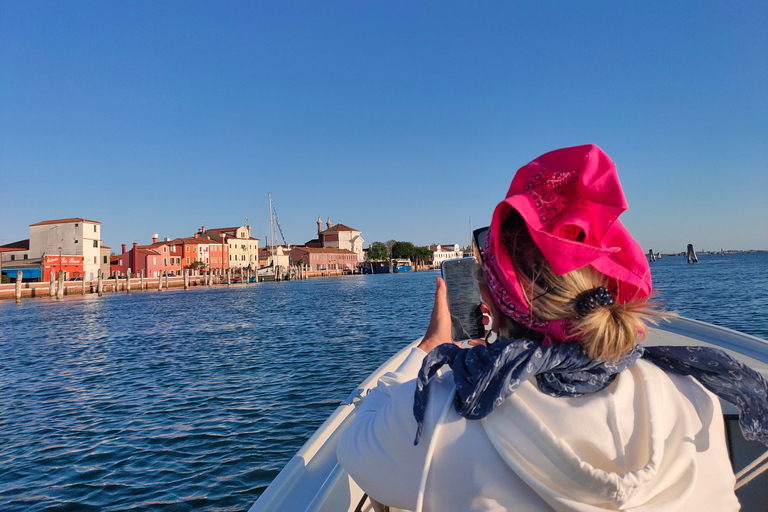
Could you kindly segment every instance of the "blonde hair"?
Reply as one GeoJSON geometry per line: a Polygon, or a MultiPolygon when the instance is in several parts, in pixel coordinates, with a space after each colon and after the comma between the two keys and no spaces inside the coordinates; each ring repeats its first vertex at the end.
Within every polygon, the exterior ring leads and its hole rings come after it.
{"type": "Polygon", "coordinates": [[[616,360],[636,343],[644,341],[647,332],[646,323],[656,324],[659,319],[665,319],[675,315],[648,301],[653,296],[595,308],[580,317],[577,307],[579,295],[590,292],[601,286],[613,291],[614,298],[618,293],[615,282],[589,265],[560,276],[556,275],[549,264],[536,246],[521,219],[510,218],[503,227],[504,240],[510,255],[526,301],[534,318],[544,321],[569,320],[572,326],[572,333],[592,360],[616,360]]]}

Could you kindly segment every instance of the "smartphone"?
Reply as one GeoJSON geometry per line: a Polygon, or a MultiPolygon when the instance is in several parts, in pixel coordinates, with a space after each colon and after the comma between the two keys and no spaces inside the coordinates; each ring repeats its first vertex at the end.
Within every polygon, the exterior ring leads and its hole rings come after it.
{"type": "Polygon", "coordinates": [[[441,265],[442,276],[446,284],[447,292],[447,301],[452,323],[451,332],[452,340],[459,342],[482,337],[483,331],[480,308],[482,301],[476,277],[480,268],[475,258],[471,257],[445,260],[441,265]]]}

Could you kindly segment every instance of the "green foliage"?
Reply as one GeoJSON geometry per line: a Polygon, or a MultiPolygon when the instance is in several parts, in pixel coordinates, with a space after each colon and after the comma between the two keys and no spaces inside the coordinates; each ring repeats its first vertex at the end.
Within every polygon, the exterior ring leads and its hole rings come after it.
{"type": "Polygon", "coordinates": [[[188,268],[193,269],[203,269],[207,268],[207,264],[205,262],[201,261],[198,260],[190,264],[188,268]]]}
{"type": "Polygon", "coordinates": [[[397,241],[392,245],[391,254],[392,259],[415,259],[416,253],[416,248],[413,243],[409,242],[397,241]]]}
{"type": "Polygon", "coordinates": [[[387,260],[387,246],[383,243],[377,241],[370,244],[367,254],[368,260],[387,260]]]}
{"type": "Polygon", "coordinates": [[[417,247],[415,257],[414,256],[415,261],[419,262],[423,264],[432,259],[433,255],[433,251],[427,247],[417,247]]]}
{"type": "Polygon", "coordinates": [[[308,265],[307,264],[306,260],[300,259],[296,261],[293,264],[300,267],[308,265]]]}

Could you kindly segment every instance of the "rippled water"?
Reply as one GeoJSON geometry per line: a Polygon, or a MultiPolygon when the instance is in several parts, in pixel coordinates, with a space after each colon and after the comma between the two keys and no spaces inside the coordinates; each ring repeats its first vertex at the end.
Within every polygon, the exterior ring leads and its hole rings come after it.
{"type": "Polygon", "coordinates": [[[0,510],[246,510],[309,436],[351,390],[391,354],[417,337],[426,325],[435,272],[418,273],[333,278],[210,289],[175,290],[112,295],[27,300],[19,306],[7,300],[0,304],[0,401],[0,510]]]}
{"type": "MultiPolygon", "coordinates": [[[[59,301],[46,298],[0,303],[0,510],[247,510],[289,459],[347,394],[385,359],[424,332],[431,307],[434,272],[344,277],[244,286],[96,296],[72,296],[59,301]]],[[[652,264],[654,280],[668,306],[686,315],[768,338],[768,253],[703,257],[697,265],[687,265],[683,258],[665,258],[652,264]]]]}
{"type": "Polygon", "coordinates": [[[685,257],[665,257],[650,264],[655,288],[660,291],[660,296],[666,307],[688,317],[768,339],[768,252],[759,253],[715,255],[699,255],[699,263],[689,265],[685,257]]]}

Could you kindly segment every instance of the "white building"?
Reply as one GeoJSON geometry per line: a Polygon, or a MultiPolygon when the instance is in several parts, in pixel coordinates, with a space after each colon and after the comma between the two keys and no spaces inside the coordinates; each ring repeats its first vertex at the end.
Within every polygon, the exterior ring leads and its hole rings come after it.
{"type": "Polygon", "coordinates": [[[268,267],[273,265],[282,267],[284,269],[290,266],[291,262],[290,249],[290,245],[287,249],[284,245],[274,246],[274,255],[272,251],[272,247],[266,247],[259,250],[259,263],[260,267],[268,267]]]}
{"type": "Polygon", "coordinates": [[[30,225],[29,258],[40,258],[45,255],[58,255],[61,247],[61,254],[68,256],[82,256],[84,277],[87,280],[96,280],[100,266],[101,254],[100,222],[79,218],[68,218],[70,219],[49,220],[30,225]]]}
{"type": "Polygon", "coordinates": [[[443,261],[456,258],[460,258],[465,255],[458,244],[434,244],[429,246],[429,249],[433,251],[433,264],[435,267],[439,267],[443,261]]]}
{"type": "Polygon", "coordinates": [[[352,228],[341,223],[331,226],[330,218],[327,222],[327,229],[321,232],[322,222],[319,217],[317,222],[318,226],[319,239],[323,247],[330,247],[349,250],[357,254],[358,262],[364,260],[363,249],[364,240],[361,236],[361,231],[352,228]]]}

